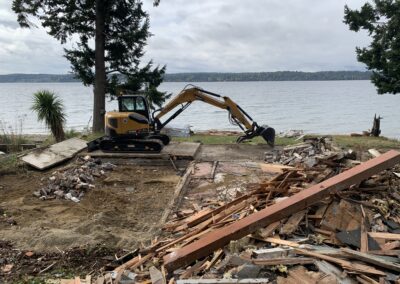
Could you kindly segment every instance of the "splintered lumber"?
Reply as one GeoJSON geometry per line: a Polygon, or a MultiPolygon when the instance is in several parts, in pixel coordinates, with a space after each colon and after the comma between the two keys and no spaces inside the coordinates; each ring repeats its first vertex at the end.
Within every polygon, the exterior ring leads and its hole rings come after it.
{"type": "Polygon", "coordinates": [[[400,265],[392,262],[387,261],[377,256],[369,255],[370,254],[360,252],[346,248],[342,248],[341,250],[352,257],[352,258],[360,260],[364,262],[368,263],[385,268],[391,270],[398,272],[400,272],[400,265]]]}
{"type": "Polygon", "coordinates": [[[314,264],[315,260],[313,258],[295,257],[285,257],[287,258],[282,258],[262,259],[258,259],[252,260],[252,263],[256,265],[268,266],[285,265],[299,265],[310,264],[314,264]]]}
{"type": "Polygon", "coordinates": [[[303,219],[304,218],[307,211],[306,210],[302,210],[302,211],[297,212],[291,216],[282,228],[280,232],[280,234],[286,235],[290,235],[291,234],[298,228],[299,224],[303,219]]]}
{"type": "Polygon", "coordinates": [[[353,263],[349,261],[338,258],[333,257],[314,252],[309,251],[300,249],[296,249],[295,252],[298,254],[314,257],[330,262],[335,263],[339,265],[344,269],[357,272],[362,273],[377,275],[384,276],[386,275],[383,271],[377,270],[375,268],[365,265],[357,263],[353,263]]]}
{"type": "Polygon", "coordinates": [[[214,251],[226,245],[232,240],[236,240],[254,232],[261,228],[306,208],[318,202],[330,194],[347,188],[352,185],[359,183],[369,177],[393,166],[400,162],[400,153],[393,150],[373,159],[302,191],[278,203],[272,205],[250,215],[227,226],[208,233],[198,240],[183,247],[163,257],[165,267],[168,271],[172,271],[185,265],[188,265],[198,259],[209,255],[214,251]]]}
{"type": "Polygon", "coordinates": [[[260,163],[260,167],[262,171],[266,172],[277,173],[282,173],[283,171],[283,170],[287,169],[292,170],[290,169],[295,169],[294,167],[277,164],[274,164],[260,163]]]}
{"type": "Polygon", "coordinates": [[[162,272],[153,266],[149,268],[149,271],[152,284],[165,284],[166,282],[162,273],[162,272]]]}

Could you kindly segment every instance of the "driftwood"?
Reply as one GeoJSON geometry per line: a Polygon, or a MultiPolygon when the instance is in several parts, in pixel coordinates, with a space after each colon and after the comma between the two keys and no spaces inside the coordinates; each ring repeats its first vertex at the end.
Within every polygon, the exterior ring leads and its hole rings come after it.
{"type": "Polygon", "coordinates": [[[383,118],[379,116],[377,118],[376,114],[375,114],[373,122],[373,125],[371,131],[371,136],[378,137],[381,133],[380,124],[380,120],[383,118]]]}

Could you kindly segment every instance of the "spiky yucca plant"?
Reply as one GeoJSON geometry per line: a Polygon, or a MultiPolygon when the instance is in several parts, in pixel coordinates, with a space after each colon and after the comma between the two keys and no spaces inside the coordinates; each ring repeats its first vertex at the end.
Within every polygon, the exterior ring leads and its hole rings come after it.
{"type": "Polygon", "coordinates": [[[46,90],[42,90],[35,93],[33,102],[31,109],[37,113],[38,120],[44,122],[47,128],[49,128],[52,134],[55,138],[57,142],[64,141],[65,137],[63,126],[66,120],[66,116],[63,103],[53,92],[46,90]]]}

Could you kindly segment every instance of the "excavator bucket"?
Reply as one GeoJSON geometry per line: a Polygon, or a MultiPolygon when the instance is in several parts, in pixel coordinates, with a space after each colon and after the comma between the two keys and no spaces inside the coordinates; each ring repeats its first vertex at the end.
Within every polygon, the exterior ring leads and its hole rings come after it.
{"type": "Polygon", "coordinates": [[[274,146],[275,138],[275,132],[274,128],[269,127],[265,125],[261,126],[256,125],[253,129],[252,131],[246,132],[246,134],[238,137],[237,142],[238,143],[240,143],[244,141],[249,140],[255,137],[260,136],[267,142],[267,144],[273,147],[274,146]]]}
{"type": "Polygon", "coordinates": [[[269,145],[273,147],[274,146],[275,138],[275,132],[274,128],[273,128],[266,126],[261,126],[259,129],[259,135],[263,137],[263,138],[269,145]]]}

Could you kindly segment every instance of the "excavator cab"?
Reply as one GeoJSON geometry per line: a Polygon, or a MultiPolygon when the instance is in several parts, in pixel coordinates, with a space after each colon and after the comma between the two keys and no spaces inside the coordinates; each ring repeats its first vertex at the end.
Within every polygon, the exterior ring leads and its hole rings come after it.
{"type": "Polygon", "coordinates": [[[150,115],[148,103],[145,97],[140,95],[124,95],[126,96],[122,96],[118,97],[118,102],[119,112],[134,112],[140,114],[144,116],[148,119],[150,118],[150,115]]]}

